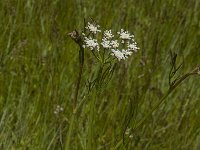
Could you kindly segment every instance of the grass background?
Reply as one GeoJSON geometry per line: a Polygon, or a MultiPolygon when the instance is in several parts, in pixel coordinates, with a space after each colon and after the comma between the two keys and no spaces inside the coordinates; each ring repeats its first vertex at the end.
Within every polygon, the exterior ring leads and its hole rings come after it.
{"type": "Polygon", "coordinates": [[[73,125],[73,131],[70,137],[70,149],[84,149],[89,150],[106,149],[179,150],[200,150],[200,80],[196,77],[188,79],[171,94],[160,108],[154,112],[148,120],[133,134],[130,130],[131,138],[127,135],[123,136],[125,128],[132,128],[154,105],[168,88],[168,76],[170,69],[170,50],[178,54],[177,63],[184,61],[184,66],[179,73],[183,74],[191,70],[199,64],[200,56],[200,0],[162,0],[158,1],[148,0],[144,1],[130,0],[106,1],[100,0],[96,1],[91,0],[0,0],[0,7],[0,131],[0,150],[18,150],[32,149],[36,150],[65,149],[66,138],[69,130],[73,108],[72,102],[78,71],[78,46],[66,35],[73,30],[83,28],[83,18],[93,17],[103,28],[111,28],[115,31],[125,28],[135,34],[140,51],[122,65],[118,65],[112,79],[104,89],[102,95],[95,98],[95,93],[85,96],[87,92],[86,81],[94,75],[98,67],[93,60],[91,53],[87,50],[83,77],[78,102],[84,101],[73,125]],[[58,116],[53,113],[57,104],[64,108],[64,112],[58,116]],[[96,98],[94,109],[90,109],[91,103],[96,98]],[[119,142],[124,138],[124,143],[119,142]]]}

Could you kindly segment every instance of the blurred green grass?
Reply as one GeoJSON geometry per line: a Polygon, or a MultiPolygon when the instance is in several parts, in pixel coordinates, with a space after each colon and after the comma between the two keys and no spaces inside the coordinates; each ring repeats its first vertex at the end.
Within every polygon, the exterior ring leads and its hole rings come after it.
{"type": "MultiPolygon", "coordinates": [[[[71,0],[0,0],[0,105],[0,149],[4,150],[17,149],[63,149],[65,144],[73,109],[72,101],[78,70],[78,46],[66,35],[73,30],[83,28],[83,19],[92,17],[104,28],[111,28],[116,31],[124,28],[134,33],[139,46],[141,50],[126,62],[124,66],[119,64],[112,79],[103,91],[102,96],[98,98],[94,114],[92,145],[92,149],[114,149],[122,137],[122,133],[125,127],[131,128],[151,109],[168,87],[168,75],[170,68],[170,50],[178,54],[178,62],[184,61],[184,66],[180,74],[189,71],[199,64],[200,56],[200,0],[170,0],[150,1],[123,0],[115,1],[111,0],[105,1],[101,0],[97,1],[71,0]],[[57,104],[64,108],[62,115],[58,117],[53,113],[57,104]]],[[[180,86],[176,90],[158,110],[154,112],[149,120],[133,134],[133,138],[125,137],[124,143],[115,149],[143,149],[152,150],[159,149],[174,150],[181,149],[188,150],[192,149],[196,150],[200,149],[200,80],[194,77],[187,80],[180,86]]],[[[90,110],[89,103],[95,96],[91,94],[90,98],[85,100],[76,122],[71,140],[71,149],[88,149],[88,127],[90,110]]],[[[94,74],[97,68],[93,62],[90,53],[86,50],[86,59],[82,84],[80,91],[79,100],[83,99],[87,90],[85,86],[86,81],[94,74]]]]}

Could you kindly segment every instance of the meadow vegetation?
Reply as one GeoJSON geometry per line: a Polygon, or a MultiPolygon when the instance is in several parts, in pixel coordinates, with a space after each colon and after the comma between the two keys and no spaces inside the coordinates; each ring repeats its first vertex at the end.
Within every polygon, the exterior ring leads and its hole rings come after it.
{"type": "Polygon", "coordinates": [[[105,150],[131,149],[142,150],[200,150],[200,78],[198,74],[198,69],[168,94],[171,85],[186,75],[200,65],[200,0],[162,0],[158,1],[148,0],[120,0],[116,1],[112,0],[86,0],[0,0],[0,7],[0,136],[0,150],[60,150],[65,149],[74,150],[105,150]],[[92,17],[103,29],[111,29],[116,32],[123,28],[133,33],[140,49],[126,60],[122,60],[109,68],[109,74],[104,78],[103,70],[92,54],[90,50],[85,49],[83,70],[78,93],[76,96],[77,82],[80,73],[79,52],[79,46],[72,40],[68,34],[75,30],[79,32],[84,29],[84,18],[90,22],[92,17]],[[164,99],[163,103],[151,113],[152,109],[164,99]],[[77,95],[76,102],[73,101],[77,95]]]}

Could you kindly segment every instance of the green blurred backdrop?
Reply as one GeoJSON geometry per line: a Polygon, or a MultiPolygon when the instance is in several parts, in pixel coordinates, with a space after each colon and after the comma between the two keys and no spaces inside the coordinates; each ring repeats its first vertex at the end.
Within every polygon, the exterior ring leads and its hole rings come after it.
{"type": "MultiPolygon", "coordinates": [[[[78,75],[78,46],[71,40],[67,34],[75,29],[79,30],[83,29],[83,19],[90,20],[92,18],[105,29],[119,30],[123,28],[128,30],[135,35],[140,51],[121,65],[117,66],[112,79],[104,88],[102,95],[98,97],[93,114],[92,130],[89,125],[91,112],[89,103],[96,97],[91,94],[83,103],[76,119],[70,142],[70,149],[95,149],[105,149],[172,150],[200,150],[200,81],[198,77],[194,77],[187,80],[176,89],[162,106],[152,114],[150,118],[136,131],[123,135],[125,128],[132,128],[159,100],[168,88],[168,76],[170,69],[170,51],[178,53],[177,63],[185,62],[179,73],[181,75],[193,69],[200,63],[200,0],[161,0],[157,1],[151,0],[100,0],[96,1],[92,0],[0,0],[0,150],[28,150],[65,149],[66,138],[68,133],[73,109],[72,102],[76,80],[78,75]],[[53,113],[57,104],[64,108],[63,113],[58,116],[53,113]],[[89,135],[90,129],[94,134],[89,135]],[[124,143],[119,142],[124,138],[124,143]]],[[[95,73],[98,68],[90,52],[87,49],[82,83],[78,101],[82,100],[87,92],[86,81],[95,73]]]]}

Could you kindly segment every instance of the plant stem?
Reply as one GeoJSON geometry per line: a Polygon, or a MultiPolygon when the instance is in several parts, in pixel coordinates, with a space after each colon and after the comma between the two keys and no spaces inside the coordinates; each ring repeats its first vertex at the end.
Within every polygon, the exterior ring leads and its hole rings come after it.
{"type": "Polygon", "coordinates": [[[82,76],[84,61],[84,49],[81,45],[80,47],[79,54],[79,72],[78,76],[77,81],[75,92],[73,103],[73,113],[71,119],[70,126],[68,131],[66,145],[65,149],[68,150],[70,150],[70,146],[71,136],[72,135],[75,123],[75,118],[77,105],[78,95],[80,87],[81,80],[82,76]]]}
{"type": "MultiPolygon", "coordinates": [[[[197,67],[192,71],[188,73],[187,73],[178,79],[174,84],[170,86],[169,90],[167,92],[161,99],[153,108],[150,112],[146,114],[147,115],[143,117],[145,118],[143,118],[137,123],[133,129],[133,131],[135,131],[146,121],[159,106],[161,106],[161,104],[163,104],[168,96],[170,94],[174,91],[176,87],[182,83],[185,79],[192,75],[200,75],[200,65],[197,67]]],[[[114,150],[118,148],[118,146],[119,148],[122,143],[123,145],[123,139],[121,139],[116,145],[113,149],[114,150]]]]}
{"type": "Polygon", "coordinates": [[[80,85],[82,76],[84,61],[84,51],[83,47],[80,46],[79,55],[79,64],[80,62],[79,67],[79,72],[78,76],[77,83],[75,91],[74,99],[73,104],[73,110],[75,110],[77,105],[78,93],[79,93],[80,85]]]}
{"type": "Polygon", "coordinates": [[[95,149],[92,147],[94,147],[93,143],[94,145],[93,141],[94,143],[94,118],[95,114],[94,109],[95,111],[95,105],[96,97],[97,97],[95,93],[95,98],[92,98],[90,104],[90,108],[89,121],[88,136],[88,148],[86,149],[91,150],[95,149]]]}

